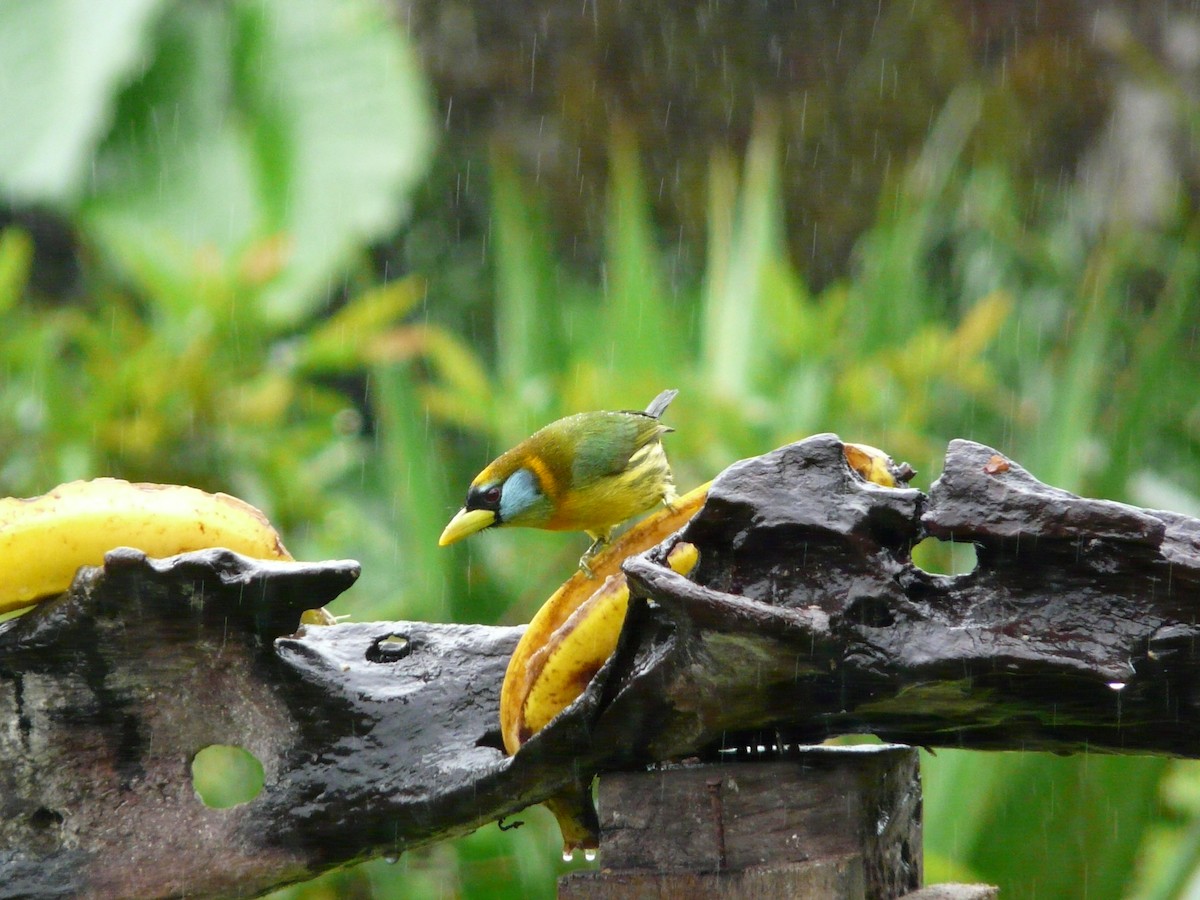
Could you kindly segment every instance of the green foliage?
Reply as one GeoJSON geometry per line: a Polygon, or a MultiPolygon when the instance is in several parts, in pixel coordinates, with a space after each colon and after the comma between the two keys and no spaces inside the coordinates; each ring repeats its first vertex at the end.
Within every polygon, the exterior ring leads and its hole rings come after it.
{"type": "MultiPolygon", "coordinates": [[[[408,279],[362,294],[330,319],[289,340],[238,315],[234,301],[240,286],[211,283],[202,301],[187,305],[153,304],[149,308],[109,288],[102,300],[49,309],[33,302],[9,299],[8,326],[0,336],[0,360],[9,374],[0,385],[0,437],[7,451],[0,465],[0,482],[9,493],[32,494],[58,481],[104,473],[135,479],[187,483],[230,490],[268,506],[284,528],[319,515],[332,484],[358,465],[367,448],[358,431],[351,399],[321,381],[324,375],[363,370],[379,327],[339,330],[338,325],[351,319],[389,321],[410,310],[422,296],[419,283],[408,279]]],[[[5,273],[5,251],[23,242],[21,232],[9,231],[0,244],[0,277],[5,273]]]]}
{"type": "Polygon", "coordinates": [[[365,241],[391,227],[401,211],[401,190],[410,186],[422,167],[429,131],[412,61],[385,26],[384,11],[369,3],[348,4],[331,0],[296,5],[276,0],[222,5],[182,4],[162,23],[159,52],[145,75],[125,93],[119,125],[97,152],[97,176],[82,219],[103,249],[140,278],[178,280],[175,292],[184,303],[195,284],[197,254],[237,261],[246,249],[276,238],[280,255],[278,268],[258,288],[247,312],[286,326],[311,311],[326,281],[343,270],[365,241]],[[162,121],[173,123],[168,138],[162,137],[162,121]]]}
{"type": "Polygon", "coordinates": [[[0,83],[0,191],[25,203],[68,203],[78,200],[88,176],[92,150],[107,128],[119,86],[134,72],[150,44],[149,35],[153,21],[168,4],[167,0],[113,0],[100,4],[85,0],[45,0],[35,3],[0,3],[0,54],[8,74],[0,83]]]}
{"type": "Polygon", "coordinates": [[[252,801],[261,792],[264,785],[265,776],[262,764],[254,755],[240,746],[224,745],[210,745],[201,749],[193,758],[191,767],[194,789],[197,797],[209,808],[224,809],[252,801]]]}
{"type": "MultiPolygon", "coordinates": [[[[551,252],[542,195],[499,148],[490,165],[492,331],[469,337],[428,313],[460,302],[425,285],[465,285],[471,278],[427,270],[380,285],[363,261],[365,245],[395,226],[431,139],[422,90],[401,34],[369,0],[188,2],[110,0],[101,24],[77,1],[0,5],[0,57],[22,60],[23,77],[0,86],[0,187],[11,202],[50,204],[80,235],[82,275],[78,296],[46,298],[30,286],[32,242],[18,227],[0,233],[0,491],[31,495],[67,479],[103,474],[228,490],[266,508],[298,555],[360,558],[365,576],[334,610],[361,618],[525,622],[574,566],[585,538],[534,532],[485,534],[445,550],[435,540],[478,468],[541,424],[578,409],[641,407],[663,387],[679,387],[668,445],[682,490],[708,479],[731,462],[821,430],[880,446],[915,465],[927,487],[952,436],[989,442],[1050,482],[1086,493],[1184,509],[1200,494],[1200,411],[1193,329],[1200,295],[1200,232],[1191,220],[1153,234],[1082,226],[1066,191],[1035,220],[1005,167],[965,165],[962,155],[983,124],[981,92],[970,84],[953,93],[913,165],[897,171],[845,277],[814,292],[786,254],[777,121],[763,113],[743,161],[718,151],[709,162],[707,264],[699,284],[674,279],[657,242],[633,136],[618,127],[612,135],[604,255],[599,279],[569,268],[551,252]],[[53,28],[71,52],[41,52],[53,28]]],[[[1185,887],[1200,858],[1200,779],[1194,766],[1140,759],[944,752],[924,760],[929,875],[997,881],[1009,896],[1172,897],[1185,887]]],[[[553,820],[536,808],[517,832],[488,827],[457,841],[335,874],[286,896],[551,896],[560,864],[553,820]]],[[[927,568],[961,566],[950,547],[923,545],[917,557],[927,568]]]]}
{"type": "Polygon", "coordinates": [[[1088,754],[1066,758],[1040,753],[977,754],[964,751],[939,751],[935,758],[923,754],[922,771],[925,788],[925,833],[928,880],[971,880],[1001,885],[1006,895],[1018,897],[1125,897],[1149,825],[1158,811],[1157,786],[1170,765],[1163,759],[1117,757],[1088,754]]]}
{"type": "MultiPolygon", "coordinates": [[[[357,520],[356,497],[341,488],[362,478],[373,448],[363,391],[349,391],[387,351],[383,345],[392,327],[424,299],[423,283],[413,277],[378,286],[365,277],[364,244],[393,228],[405,211],[404,199],[428,157],[431,132],[421,79],[399,30],[373,0],[323,0],[298,7],[278,1],[110,3],[101,28],[82,7],[65,2],[4,6],[1,41],[30,56],[20,79],[7,79],[0,121],[1,187],[14,202],[54,204],[82,239],[82,295],[67,304],[26,290],[30,266],[29,238],[14,228],[0,236],[0,308],[7,318],[0,339],[0,442],[0,491],[35,494],[60,481],[100,474],[189,484],[237,493],[267,510],[299,553],[345,555],[345,523],[357,520]],[[341,284],[348,299],[330,298],[330,283],[341,284]]],[[[389,561],[395,554],[395,513],[389,511],[356,528],[389,561]]]]}
{"type": "Polygon", "coordinates": [[[86,239],[110,259],[120,275],[156,302],[184,310],[202,300],[212,283],[237,287],[238,316],[292,329],[320,304],[328,281],[341,276],[365,243],[391,229],[404,210],[403,196],[424,168],[431,134],[423,87],[410,52],[380,6],[368,0],[321,0],[297,5],[281,0],[236,0],[223,4],[137,0],[105,3],[98,21],[93,4],[57,0],[42,4],[6,4],[0,14],[0,47],[24,62],[20,78],[5,79],[0,106],[0,189],[24,203],[54,203],[76,220],[86,239]]]}

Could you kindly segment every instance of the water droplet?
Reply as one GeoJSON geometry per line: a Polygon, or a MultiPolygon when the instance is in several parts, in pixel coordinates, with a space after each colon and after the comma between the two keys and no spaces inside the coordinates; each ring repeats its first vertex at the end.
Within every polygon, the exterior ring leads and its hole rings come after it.
{"type": "Polygon", "coordinates": [[[589,848],[584,851],[584,856],[585,860],[589,862],[594,862],[596,859],[599,852],[595,849],[589,848]]]}
{"type": "Polygon", "coordinates": [[[568,863],[572,862],[574,859],[574,850],[572,849],[564,848],[562,855],[563,862],[568,863]]]}
{"type": "Polygon", "coordinates": [[[395,852],[388,852],[383,858],[386,863],[390,865],[396,864],[400,858],[400,854],[395,852]]]}
{"type": "Polygon", "coordinates": [[[1126,687],[1126,683],[1122,682],[1110,682],[1107,686],[1111,689],[1115,691],[1121,691],[1126,687]]]}

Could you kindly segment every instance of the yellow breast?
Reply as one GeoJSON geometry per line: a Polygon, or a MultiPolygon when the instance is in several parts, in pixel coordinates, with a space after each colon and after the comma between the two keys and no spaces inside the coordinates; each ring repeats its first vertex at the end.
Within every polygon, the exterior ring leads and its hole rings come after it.
{"type": "Polygon", "coordinates": [[[553,530],[581,530],[596,535],[606,534],[613,527],[674,496],[674,486],[668,462],[661,443],[654,441],[638,450],[630,460],[629,466],[622,472],[596,479],[586,485],[573,485],[558,496],[554,514],[546,528],[553,530]]]}

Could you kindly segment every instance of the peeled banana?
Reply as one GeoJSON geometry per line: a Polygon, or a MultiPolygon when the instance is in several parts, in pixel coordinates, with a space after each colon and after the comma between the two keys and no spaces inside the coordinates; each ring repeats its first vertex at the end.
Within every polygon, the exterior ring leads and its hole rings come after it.
{"type": "Polygon", "coordinates": [[[67,590],[79,567],[102,565],[106,551],[123,546],[134,547],[155,558],[206,548],[223,547],[254,558],[292,560],[276,530],[256,507],[224,493],[211,494],[188,486],[137,483],[111,478],[66,483],[37,498],[0,498],[0,614],[67,590]]]}
{"type": "Polygon", "coordinates": [[[847,462],[851,468],[868,481],[886,487],[896,487],[910,479],[916,473],[906,462],[898,466],[886,452],[870,445],[854,443],[844,443],[843,452],[847,462]]]}
{"type": "Polygon", "coordinates": [[[707,496],[708,483],[679,498],[671,508],[664,508],[627,531],[591,560],[592,577],[577,571],[538,611],[515,649],[507,669],[500,700],[501,729],[506,750],[511,754],[581,693],[593,675],[615,649],[628,601],[628,587],[619,567],[624,558],[650,548],[684,525],[699,510],[707,496]]]}
{"type": "MultiPolygon", "coordinates": [[[[510,755],[576,699],[615,649],[628,607],[629,589],[619,564],[627,557],[650,548],[684,525],[703,505],[709,485],[704,484],[629,529],[590,561],[591,577],[578,571],[540,608],[514,651],[502,686],[500,704],[501,731],[505,747],[510,755]]],[[[596,830],[585,823],[584,811],[592,802],[580,789],[572,789],[545,802],[558,821],[567,859],[579,848],[592,852],[597,846],[596,830]]],[[[680,543],[669,554],[667,562],[686,574],[698,560],[694,545],[680,543]]]]}

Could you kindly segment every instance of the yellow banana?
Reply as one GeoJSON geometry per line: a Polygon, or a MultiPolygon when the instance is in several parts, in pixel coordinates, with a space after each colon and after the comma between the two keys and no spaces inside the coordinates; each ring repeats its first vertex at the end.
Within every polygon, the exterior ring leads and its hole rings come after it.
{"type": "Polygon", "coordinates": [[[106,552],[122,545],[136,548],[155,558],[206,548],[224,547],[254,558],[291,560],[279,536],[263,514],[250,504],[223,493],[212,494],[187,486],[132,483],[110,477],[66,483],[37,498],[0,498],[0,613],[31,604],[43,598],[66,591],[80,566],[102,564],[106,552]]]}
{"type": "MultiPolygon", "coordinates": [[[[525,699],[519,730],[525,739],[538,731],[581,694],[596,673],[615,649],[628,606],[629,588],[624,574],[609,576],[602,587],[595,591],[544,644],[530,656],[529,667],[538,671],[538,675],[531,685],[525,699]]],[[[698,552],[695,545],[681,541],[668,555],[668,564],[681,574],[688,575],[698,560],[698,552]]]]}
{"type": "Polygon", "coordinates": [[[843,451],[848,464],[866,480],[885,487],[897,487],[901,481],[907,481],[915,473],[907,463],[897,466],[887,453],[869,445],[846,442],[843,446],[843,451]]]}
{"type": "Polygon", "coordinates": [[[672,508],[664,508],[635,525],[589,561],[593,577],[577,571],[538,611],[520,640],[509,663],[501,693],[500,710],[502,734],[506,750],[511,753],[582,692],[590,679],[590,674],[579,683],[580,676],[590,668],[593,675],[613,651],[623,622],[628,593],[624,575],[618,569],[624,558],[650,548],[684,525],[704,503],[708,487],[707,483],[678,499],[672,508]],[[534,718],[539,724],[531,728],[528,705],[531,695],[536,697],[534,718]],[[584,626],[588,638],[570,639],[569,632],[584,626]],[[575,615],[590,599],[595,600],[582,616],[575,615]],[[573,677],[574,684],[558,684],[558,678],[573,677]],[[562,646],[565,640],[568,652],[581,654],[579,659],[572,659],[562,646]],[[587,621],[591,614],[599,614],[598,622],[587,621]]]}
{"type": "MultiPolygon", "coordinates": [[[[624,574],[609,575],[603,586],[586,599],[550,637],[548,641],[530,655],[527,668],[538,673],[530,684],[518,718],[518,739],[523,742],[542,728],[579,696],[615,649],[628,606],[629,588],[624,574]]],[[[585,823],[583,803],[591,803],[587,795],[575,787],[549,798],[544,803],[557,819],[563,841],[565,859],[571,858],[578,847],[593,852],[597,845],[596,836],[585,823]]],[[[692,543],[680,542],[668,554],[668,564],[681,574],[687,575],[698,561],[698,550],[692,543]]]]}
{"type": "MultiPolygon", "coordinates": [[[[501,692],[500,715],[504,745],[510,754],[576,699],[615,649],[628,605],[629,593],[625,575],[618,570],[622,560],[655,545],[685,524],[703,504],[709,487],[706,483],[631,528],[590,561],[592,577],[577,571],[536,614],[511,657],[501,692]]],[[[572,789],[547,800],[545,804],[556,817],[563,838],[564,858],[569,858],[577,848],[596,849],[596,836],[583,820],[584,805],[590,806],[590,798],[572,789]]],[[[691,570],[699,557],[693,544],[680,543],[668,555],[669,564],[685,573],[691,570]]]]}

